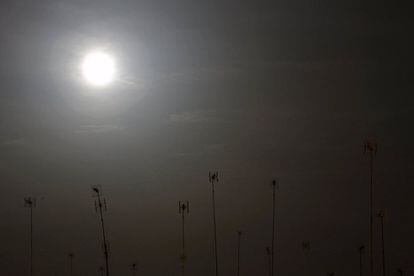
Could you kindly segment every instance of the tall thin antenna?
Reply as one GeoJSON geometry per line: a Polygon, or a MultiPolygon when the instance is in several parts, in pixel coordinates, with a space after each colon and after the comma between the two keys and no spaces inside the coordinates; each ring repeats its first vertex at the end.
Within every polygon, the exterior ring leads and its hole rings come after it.
{"type": "Polygon", "coordinates": [[[71,251],[68,255],[70,263],[70,276],[73,276],[73,263],[74,253],[72,252],[71,251]]]}
{"type": "Polygon", "coordinates": [[[271,264],[271,276],[274,276],[275,272],[275,238],[276,240],[275,234],[276,214],[276,189],[278,189],[279,183],[276,179],[272,181],[272,195],[273,199],[272,208],[272,238],[271,253],[272,257],[271,264]]]}
{"type": "Polygon", "coordinates": [[[219,181],[218,177],[218,173],[217,171],[215,172],[209,172],[209,182],[211,183],[212,189],[212,206],[213,214],[214,234],[214,241],[215,261],[215,275],[218,276],[218,257],[217,238],[217,233],[216,220],[215,201],[215,183],[219,181]]]}
{"type": "Polygon", "coordinates": [[[107,210],[107,207],[106,202],[104,198],[102,198],[102,194],[100,185],[95,185],[91,187],[95,197],[96,197],[95,204],[95,210],[97,213],[99,208],[99,214],[101,223],[103,240],[103,248],[105,260],[105,268],[106,276],[109,276],[109,259],[108,246],[106,234],[104,221],[103,212],[107,210]]]}
{"type": "Polygon", "coordinates": [[[34,269],[33,266],[33,208],[37,207],[36,206],[36,198],[34,197],[28,197],[24,198],[24,207],[29,208],[30,212],[30,256],[30,276],[34,275],[33,274],[34,269]]]}
{"type": "Polygon", "coordinates": [[[384,221],[385,213],[382,209],[378,214],[378,216],[381,222],[381,232],[382,250],[382,264],[383,276],[387,275],[386,274],[386,263],[385,246],[384,228],[384,221]]]}
{"type": "Polygon", "coordinates": [[[241,231],[237,231],[237,239],[238,237],[237,242],[237,271],[236,275],[239,276],[240,274],[240,258],[241,242],[241,237],[242,233],[241,231]]]}
{"type": "Polygon", "coordinates": [[[373,176],[374,162],[374,158],[377,152],[378,147],[376,143],[371,141],[366,141],[364,145],[364,149],[365,153],[369,154],[370,160],[370,242],[369,246],[370,254],[370,276],[374,276],[374,270],[373,251],[373,192],[374,180],[373,176]]]}
{"type": "Polygon", "coordinates": [[[268,275],[271,276],[272,271],[271,268],[271,249],[270,247],[266,247],[266,251],[268,264],[268,275]]]}
{"type": "Polygon", "coordinates": [[[304,275],[309,274],[312,269],[311,265],[309,263],[309,256],[311,248],[311,242],[308,240],[304,240],[306,241],[302,241],[301,246],[302,250],[304,253],[303,271],[302,274],[304,275]]]}
{"type": "Polygon", "coordinates": [[[137,263],[133,263],[131,266],[132,274],[134,276],[136,275],[137,265],[137,263]]]}
{"type": "Polygon", "coordinates": [[[365,247],[366,246],[362,245],[358,247],[359,257],[359,275],[362,276],[363,276],[363,256],[365,252],[365,247]]]}
{"type": "Polygon", "coordinates": [[[103,266],[99,266],[98,271],[99,271],[101,276],[104,276],[104,272],[105,270],[103,266]]]}
{"type": "Polygon", "coordinates": [[[185,214],[188,214],[189,212],[189,202],[188,200],[186,201],[179,201],[179,214],[181,214],[182,220],[182,253],[180,257],[181,260],[182,276],[186,275],[185,274],[185,262],[187,258],[186,254],[185,245],[185,214]]]}

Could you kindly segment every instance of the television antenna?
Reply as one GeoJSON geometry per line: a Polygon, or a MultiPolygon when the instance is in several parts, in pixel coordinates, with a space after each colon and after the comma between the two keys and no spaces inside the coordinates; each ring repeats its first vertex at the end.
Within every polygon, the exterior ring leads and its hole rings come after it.
{"type": "Polygon", "coordinates": [[[370,242],[369,246],[370,256],[370,276],[373,276],[374,272],[373,247],[373,199],[374,180],[373,176],[374,164],[374,158],[377,152],[378,148],[378,146],[376,142],[367,140],[364,144],[364,153],[368,154],[370,159],[370,242]]]}
{"type": "Polygon", "coordinates": [[[95,210],[99,215],[101,223],[103,242],[103,247],[105,262],[105,268],[106,276],[109,276],[109,255],[108,251],[109,251],[106,233],[105,231],[105,227],[103,213],[107,211],[107,206],[105,198],[102,197],[102,189],[100,185],[95,185],[91,187],[93,192],[93,196],[96,198],[95,201],[95,210]]]}
{"type": "Polygon", "coordinates": [[[216,219],[215,200],[215,185],[219,180],[218,176],[218,172],[217,171],[215,172],[209,172],[209,181],[211,185],[212,189],[212,207],[213,215],[214,235],[214,242],[215,262],[215,275],[218,276],[218,257],[217,238],[217,232],[216,219]]]}
{"type": "Polygon", "coordinates": [[[29,229],[30,233],[30,276],[34,275],[33,274],[33,208],[37,207],[36,206],[36,198],[34,197],[28,197],[24,198],[24,207],[29,208],[30,212],[30,225],[29,229]]]}
{"type": "Polygon", "coordinates": [[[189,214],[190,206],[189,201],[187,200],[185,201],[179,201],[179,214],[181,214],[182,220],[182,253],[180,257],[181,263],[182,272],[182,276],[186,275],[185,274],[185,263],[187,259],[185,247],[185,215],[188,214],[189,214]]]}

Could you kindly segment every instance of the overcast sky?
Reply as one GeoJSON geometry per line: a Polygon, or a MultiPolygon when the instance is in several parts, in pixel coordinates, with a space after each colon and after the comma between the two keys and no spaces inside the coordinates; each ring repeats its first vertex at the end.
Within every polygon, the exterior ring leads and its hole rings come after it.
{"type": "MultiPolygon", "coordinates": [[[[321,275],[333,270],[339,275],[357,275],[359,267],[358,245],[368,243],[369,217],[369,162],[363,151],[363,139],[374,139],[380,144],[375,163],[374,210],[386,209],[388,214],[385,226],[388,271],[392,276],[399,266],[413,271],[413,182],[414,178],[413,113],[413,20],[408,8],[381,1],[287,1],[155,1],[5,1],[0,11],[0,245],[0,275],[29,275],[29,210],[23,207],[23,197],[36,195],[38,202],[34,215],[35,275],[68,275],[68,252],[73,250],[76,275],[95,275],[103,261],[99,223],[90,186],[101,184],[108,206],[106,218],[110,248],[110,262],[113,275],[130,275],[129,265],[138,261],[140,275],[180,275],[180,218],[177,208],[178,200],[189,199],[192,208],[187,221],[188,275],[208,276],[214,274],[213,231],[208,171],[217,169],[221,176],[216,191],[220,275],[232,275],[236,268],[236,230],[242,230],[241,275],[267,275],[266,247],[271,244],[271,179],[280,178],[280,188],[277,194],[277,271],[284,275],[321,275]],[[116,82],[102,89],[87,86],[80,75],[79,66],[85,53],[98,48],[112,54],[116,60],[118,71],[116,82]],[[301,242],[308,240],[312,243],[309,252],[302,251],[301,242]]],[[[375,217],[376,270],[380,271],[379,220],[375,217]]]]}

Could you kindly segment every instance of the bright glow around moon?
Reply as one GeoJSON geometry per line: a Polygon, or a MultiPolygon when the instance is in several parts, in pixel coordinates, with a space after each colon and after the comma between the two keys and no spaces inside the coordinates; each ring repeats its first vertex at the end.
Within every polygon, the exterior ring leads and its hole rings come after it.
{"type": "Polygon", "coordinates": [[[90,53],[86,55],[82,63],[81,70],[83,76],[87,82],[95,86],[99,86],[101,87],[109,85],[114,79],[115,73],[115,62],[111,56],[103,52],[99,51],[95,51],[90,53]]]}

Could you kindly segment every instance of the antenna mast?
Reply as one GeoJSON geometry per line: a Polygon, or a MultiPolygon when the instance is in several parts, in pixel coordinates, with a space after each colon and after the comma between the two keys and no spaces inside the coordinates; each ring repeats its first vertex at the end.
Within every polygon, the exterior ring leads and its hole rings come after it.
{"type": "Polygon", "coordinates": [[[181,214],[182,220],[182,253],[180,257],[181,260],[182,276],[186,275],[185,274],[185,262],[187,258],[185,250],[185,214],[189,214],[189,202],[188,200],[186,201],[179,201],[179,214],[181,214]]]}
{"type": "Polygon", "coordinates": [[[70,276],[74,275],[73,274],[73,263],[74,253],[72,252],[71,251],[68,255],[70,263],[70,276]]]}
{"type": "Polygon", "coordinates": [[[358,247],[359,255],[359,264],[360,276],[364,275],[363,274],[363,256],[365,252],[365,247],[366,246],[362,245],[358,247]]]}
{"type": "Polygon", "coordinates": [[[274,276],[275,268],[274,269],[275,263],[275,238],[276,240],[275,234],[276,214],[276,189],[278,189],[279,183],[276,179],[272,181],[272,195],[273,199],[272,206],[272,236],[271,255],[272,259],[271,260],[271,276],[274,276]]]}
{"type": "Polygon", "coordinates": [[[96,196],[95,203],[95,210],[97,213],[99,209],[99,214],[101,223],[102,231],[103,243],[103,247],[105,260],[106,276],[109,276],[109,260],[108,247],[105,229],[104,219],[103,215],[103,211],[106,211],[107,209],[106,201],[102,196],[101,186],[99,185],[94,185],[96,186],[92,186],[92,190],[94,193],[95,198],[96,196]]]}
{"type": "Polygon", "coordinates": [[[215,275],[218,276],[218,258],[217,239],[217,233],[216,220],[215,201],[215,182],[216,184],[219,180],[218,177],[218,173],[217,171],[215,172],[209,172],[209,182],[211,183],[212,191],[212,208],[213,214],[214,234],[214,241],[215,261],[215,275]]]}
{"type": "Polygon", "coordinates": [[[309,258],[308,253],[310,252],[311,248],[311,242],[308,240],[304,240],[306,241],[302,241],[301,248],[302,246],[302,250],[304,253],[304,257],[303,268],[304,270],[303,275],[306,275],[308,271],[311,271],[311,267],[309,264],[309,258]]]}
{"type": "Polygon", "coordinates": [[[270,247],[266,247],[266,251],[268,264],[268,275],[271,276],[272,271],[271,270],[271,249],[270,247]]]}
{"type": "Polygon", "coordinates": [[[136,275],[137,265],[137,263],[133,263],[131,266],[132,274],[134,276],[136,275]]]}
{"type": "Polygon", "coordinates": [[[237,243],[237,274],[235,275],[239,276],[240,274],[240,257],[241,241],[241,237],[242,233],[239,229],[237,232],[237,238],[238,236],[237,243]]]}
{"type": "Polygon", "coordinates": [[[387,275],[386,274],[386,263],[385,248],[385,244],[384,227],[384,222],[385,212],[382,210],[381,210],[378,215],[379,218],[381,222],[381,232],[382,250],[382,264],[383,276],[387,275]]]}
{"type": "Polygon", "coordinates": [[[373,176],[374,162],[374,158],[377,152],[378,147],[376,143],[371,141],[366,141],[364,145],[364,149],[365,153],[369,154],[370,160],[370,242],[369,246],[370,254],[370,276],[374,276],[374,270],[373,251],[373,191],[374,181],[373,176]]]}
{"type": "Polygon", "coordinates": [[[25,198],[24,199],[24,207],[25,207],[30,209],[30,276],[34,275],[33,274],[33,208],[37,207],[36,206],[36,198],[34,197],[27,197],[25,198]]]}
{"type": "Polygon", "coordinates": [[[101,276],[104,276],[104,270],[105,270],[103,266],[99,266],[98,271],[99,271],[101,276]]]}

